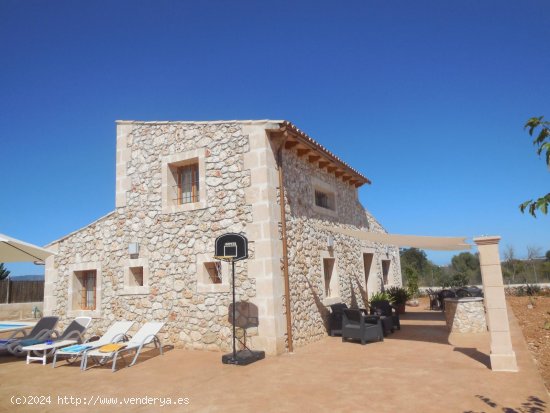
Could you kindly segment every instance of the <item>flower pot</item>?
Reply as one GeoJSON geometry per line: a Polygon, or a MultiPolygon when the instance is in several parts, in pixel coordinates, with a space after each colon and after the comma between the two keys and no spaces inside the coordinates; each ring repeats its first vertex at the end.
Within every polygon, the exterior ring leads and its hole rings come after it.
{"type": "Polygon", "coordinates": [[[404,314],[405,312],[405,304],[400,304],[396,305],[396,306],[398,314],[404,314]]]}

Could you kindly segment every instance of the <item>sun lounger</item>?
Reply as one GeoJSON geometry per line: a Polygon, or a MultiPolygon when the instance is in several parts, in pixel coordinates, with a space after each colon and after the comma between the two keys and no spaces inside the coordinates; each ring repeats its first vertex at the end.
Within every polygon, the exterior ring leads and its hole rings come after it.
{"type": "MultiPolygon", "coordinates": [[[[53,317],[49,316],[47,317],[42,317],[28,334],[25,334],[23,330],[18,330],[13,332],[12,335],[7,338],[0,340],[0,350],[6,350],[10,344],[14,345],[22,340],[39,340],[39,342],[49,339],[53,333],[56,325],[58,321],[58,317],[53,317]]],[[[24,351],[23,353],[15,355],[24,355],[24,351]]]]}
{"type": "Polygon", "coordinates": [[[142,348],[152,343],[159,348],[160,353],[162,356],[162,346],[160,340],[157,335],[164,325],[164,322],[149,322],[144,324],[131,340],[125,343],[125,347],[117,349],[118,350],[107,352],[101,351],[101,349],[95,349],[84,352],[83,357],[83,370],[86,370],[88,360],[90,357],[99,364],[103,364],[111,359],[112,359],[112,371],[116,371],[116,363],[118,356],[128,351],[135,351],[135,355],[132,362],[129,365],[129,367],[135,364],[139,355],[140,355],[142,348]]]}
{"type": "MultiPolygon", "coordinates": [[[[52,354],[56,349],[80,343],[86,330],[91,323],[91,317],[78,317],[73,321],[72,321],[62,334],[54,341],[50,340],[43,340],[42,343],[35,344],[36,340],[22,340],[17,344],[21,351],[27,351],[27,358],[26,363],[28,364],[32,361],[41,361],[44,366],[47,360],[48,355],[52,354]],[[31,356],[31,354],[37,354],[37,356],[31,356]]],[[[12,351],[11,346],[9,346],[7,350],[12,351]]]]}
{"type": "Polygon", "coordinates": [[[52,366],[54,369],[58,358],[64,357],[74,362],[79,357],[81,357],[81,369],[83,368],[84,362],[84,352],[95,349],[111,343],[119,342],[124,340],[128,337],[126,335],[128,331],[134,323],[133,321],[117,321],[109,327],[109,329],[97,340],[77,345],[73,345],[59,349],[55,352],[52,366]]]}

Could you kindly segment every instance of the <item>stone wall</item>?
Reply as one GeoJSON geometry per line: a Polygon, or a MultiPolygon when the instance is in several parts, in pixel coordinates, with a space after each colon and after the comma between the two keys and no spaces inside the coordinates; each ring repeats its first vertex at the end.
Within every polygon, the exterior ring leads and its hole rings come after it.
{"type": "MultiPolygon", "coordinates": [[[[231,329],[227,319],[228,307],[231,300],[228,265],[223,264],[221,284],[209,284],[203,263],[213,261],[214,239],[225,232],[243,232],[249,238],[249,259],[236,264],[237,300],[251,302],[258,307],[260,326],[248,331],[252,347],[274,355],[285,351],[286,328],[282,269],[282,244],[279,229],[278,178],[275,154],[265,130],[277,129],[278,124],[271,121],[243,122],[119,122],[117,126],[116,209],[88,226],[50,244],[49,248],[58,253],[46,260],[44,313],[61,316],[61,329],[76,315],[90,315],[94,318],[91,333],[102,333],[115,320],[134,320],[137,327],[150,320],[167,321],[162,333],[163,341],[179,347],[227,351],[231,346],[231,329]],[[187,159],[197,159],[200,179],[198,203],[179,205],[171,202],[170,165],[179,165],[187,159]],[[97,307],[95,311],[81,310],[76,300],[78,285],[75,272],[94,269],[97,274],[97,307]],[[143,266],[144,286],[129,285],[130,267],[143,266]],[[130,243],[139,243],[139,256],[130,257],[128,249],[130,243]]],[[[385,230],[359,203],[356,189],[299,157],[294,152],[284,150],[287,231],[293,336],[298,347],[325,336],[326,305],[342,300],[352,306],[364,307],[365,296],[382,288],[382,258],[392,261],[387,285],[401,285],[398,249],[334,234],[334,249],[327,249],[327,231],[318,229],[315,224],[335,225],[379,231],[385,230]],[[334,189],[337,208],[330,214],[314,204],[314,185],[323,185],[334,189]],[[330,297],[325,297],[323,258],[335,258],[336,280],[330,297]],[[367,284],[362,254],[372,254],[373,258],[367,284]]]]}
{"type": "Polygon", "coordinates": [[[35,317],[40,318],[43,310],[43,302],[28,302],[24,303],[20,303],[0,304],[0,320],[21,320],[34,319],[35,317]]]}
{"type": "MultiPolygon", "coordinates": [[[[127,154],[117,158],[117,205],[123,205],[100,220],[52,244],[59,254],[47,263],[46,276],[46,310],[61,317],[61,327],[78,314],[92,314],[95,318],[91,331],[103,331],[116,319],[134,320],[138,326],[149,320],[163,320],[167,322],[163,330],[164,340],[168,343],[189,348],[224,350],[230,349],[231,328],[227,320],[227,311],[231,298],[228,281],[229,273],[228,268],[223,269],[224,284],[211,291],[199,291],[198,286],[203,263],[199,260],[211,261],[215,237],[226,232],[246,232],[246,225],[252,221],[251,206],[246,203],[244,191],[250,184],[250,171],[243,168],[243,155],[249,151],[249,141],[239,124],[165,123],[143,123],[135,122],[118,125],[124,129],[124,138],[118,142],[117,153],[127,154]],[[163,157],[176,153],[192,151],[204,147],[205,178],[206,203],[195,209],[173,213],[163,213],[162,174],[163,157]],[[88,268],[98,270],[98,309],[94,312],[71,310],[69,294],[75,271],[88,268]],[[132,294],[125,285],[125,270],[134,263],[146,263],[148,286],[138,294],[132,294]],[[132,261],[128,253],[128,244],[136,241],[140,247],[138,261],[132,261]],[[128,189],[121,193],[120,186],[128,189]]],[[[241,300],[249,300],[256,295],[255,280],[247,277],[247,265],[245,261],[237,264],[237,286],[241,300]]],[[[250,247],[251,257],[255,257],[253,242],[250,247]]]]}
{"type": "Polygon", "coordinates": [[[487,332],[487,328],[483,298],[475,298],[445,299],[445,317],[448,330],[453,333],[478,333],[487,332]]]}
{"type": "Polygon", "coordinates": [[[318,340],[328,334],[326,322],[328,313],[327,305],[337,302],[346,302],[348,306],[364,308],[365,295],[381,290],[382,283],[382,272],[381,259],[391,259],[390,272],[387,285],[401,285],[401,275],[398,249],[375,243],[370,243],[320,229],[316,225],[340,226],[380,232],[384,230],[372,215],[365,211],[358,200],[356,188],[347,184],[313,164],[300,157],[293,151],[285,151],[283,168],[285,183],[287,234],[293,340],[297,347],[318,340]],[[334,258],[339,284],[339,293],[334,297],[325,297],[323,258],[334,258]],[[335,191],[336,211],[324,212],[315,206],[314,188],[317,183],[335,191]],[[363,261],[363,253],[370,253],[374,255],[367,287],[363,261]],[[334,239],[334,249],[327,248],[327,238],[331,234],[334,239]]]}

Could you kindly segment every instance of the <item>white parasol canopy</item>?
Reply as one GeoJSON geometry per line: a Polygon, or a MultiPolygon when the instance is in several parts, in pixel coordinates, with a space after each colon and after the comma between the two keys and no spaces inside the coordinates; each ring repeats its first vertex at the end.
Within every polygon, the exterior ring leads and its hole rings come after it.
{"type": "Polygon", "coordinates": [[[335,226],[333,227],[322,225],[321,228],[334,233],[337,233],[358,239],[381,243],[389,245],[394,245],[400,247],[413,247],[421,249],[436,250],[463,250],[470,249],[471,245],[466,242],[466,237],[437,237],[427,236],[405,235],[391,234],[341,228],[335,226]]]}
{"type": "Polygon", "coordinates": [[[1,234],[0,235],[0,262],[6,263],[7,262],[33,262],[37,261],[42,262],[48,257],[54,253],[48,250],[26,242],[1,234]]]}

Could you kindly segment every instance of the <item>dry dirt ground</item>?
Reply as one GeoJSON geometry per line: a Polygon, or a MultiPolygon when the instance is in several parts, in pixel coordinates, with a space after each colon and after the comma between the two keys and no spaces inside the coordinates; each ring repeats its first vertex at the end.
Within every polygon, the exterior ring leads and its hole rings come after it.
{"type": "Polygon", "coordinates": [[[531,297],[527,296],[523,297],[517,297],[509,296],[507,299],[520,325],[528,347],[534,358],[535,362],[545,382],[546,388],[550,390],[550,297],[531,297]]]}

